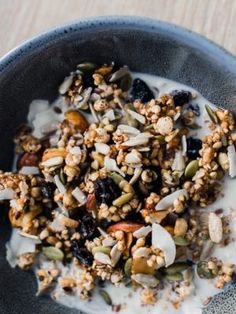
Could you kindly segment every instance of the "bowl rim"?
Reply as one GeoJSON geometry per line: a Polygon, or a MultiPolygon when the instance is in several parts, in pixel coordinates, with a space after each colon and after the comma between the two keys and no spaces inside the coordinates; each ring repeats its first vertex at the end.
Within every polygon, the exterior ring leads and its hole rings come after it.
{"type": "Polygon", "coordinates": [[[105,16],[98,16],[77,20],[62,24],[40,33],[33,37],[24,41],[8,52],[0,58],[0,74],[4,72],[12,65],[18,62],[18,59],[32,52],[40,45],[50,43],[50,39],[59,40],[67,36],[68,33],[73,32],[82,32],[86,30],[90,30],[92,28],[98,31],[100,29],[105,27],[115,29],[135,29],[152,32],[160,32],[163,34],[175,36],[177,39],[190,46],[198,48],[198,50],[202,50],[206,54],[210,55],[218,62],[228,69],[229,72],[234,72],[236,76],[236,56],[218,44],[209,39],[204,36],[186,28],[167,22],[147,17],[139,16],[117,15],[109,15],[105,16]]]}

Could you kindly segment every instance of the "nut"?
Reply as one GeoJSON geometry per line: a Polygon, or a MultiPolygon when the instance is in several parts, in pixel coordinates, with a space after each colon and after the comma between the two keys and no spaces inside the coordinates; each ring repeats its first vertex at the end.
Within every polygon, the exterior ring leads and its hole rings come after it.
{"type": "Polygon", "coordinates": [[[166,135],[170,134],[173,129],[173,122],[171,118],[167,116],[166,117],[162,117],[158,120],[156,125],[157,129],[161,135],[166,135]]]}
{"type": "Polygon", "coordinates": [[[177,236],[184,236],[186,233],[188,229],[188,225],[186,220],[183,218],[178,218],[175,223],[174,231],[174,235],[177,236]]]}
{"type": "Polygon", "coordinates": [[[67,154],[65,149],[63,148],[51,148],[46,150],[45,150],[43,155],[42,157],[42,161],[45,161],[52,158],[56,157],[60,157],[65,158],[67,154]]]}
{"type": "Polygon", "coordinates": [[[89,125],[86,119],[79,111],[75,110],[70,110],[65,113],[65,120],[79,129],[83,132],[87,129],[89,125]]]}

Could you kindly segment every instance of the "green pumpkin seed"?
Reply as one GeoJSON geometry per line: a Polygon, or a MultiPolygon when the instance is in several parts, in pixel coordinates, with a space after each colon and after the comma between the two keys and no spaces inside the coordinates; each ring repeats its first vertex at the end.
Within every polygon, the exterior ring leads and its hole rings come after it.
{"type": "Polygon", "coordinates": [[[119,197],[115,200],[113,201],[113,205],[115,206],[119,206],[118,207],[123,205],[130,201],[133,197],[133,193],[127,193],[125,194],[124,194],[119,197]]]}
{"type": "Polygon", "coordinates": [[[134,104],[129,103],[124,105],[124,114],[127,121],[128,125],[133,127],[138,128],[139,124],[137,120],[132,117],[128,112],[127,109],[135,111],[135,109],[133,105],[134,104]]]}
{"type": "Polygon", "coordinates": [[[100,292],[99,293],[107,305],[112,306],[112,301],[110,296],[107,291],[106,291],[102,289],[98,291],[100,292]]]}
{"type": "Polygon", "coordinates": [[[189,179],[193,177],[197,171],[199,167],[198,161],[197,160],[193,160],[189,162],[185,169],[184,176],[185,174],[185,177],[189,179]]]}
{"type": "Polygon", "coordinates": [[[177,273],[170,274],[166,274],[165,278],[169,281],[173,282],[174,281],[181,281],[185,278],[183,278],[183,274],[180,272],[175,272],[177,273]]]}
{"type": "Polygon", "coordinates": [[[132,262],[132,258],[130,258],[126,260],[124,267],[124,272],[127,277],[130,277],[131,273],[132,262]]]}
{"type": "MultiPolygon", "coordinates": [[[[149,125],[145,127],[144,127],[143,131],[147,131],[152,129],[155,127],[153,126],[155,125],[151,124],[149,125]]],[[[158,135],[154,138],[156,138],[160,135],[158,135]]],[[[164,137],[163,136],[163,138],[164,138],[164,137]]]]}
{"type": "Polygon", "coordinates": [[[124,76],[120,81],[120,87],[122,90],[123,91],[127,91],[131,88],[132,84],[132,78],[130,74],[128,74],[124,76]]]}
{"type": "Polygon", "coordinates": [[[94,71],[97,67],[97,65],[93,63],[85,62],[87,63],[82,63],[78,65],[77,66],[78,69],[83,72],[90,72],[94,71]]]}
{"type": "Polygon", "coordinates": [[[63,260],[64,256],[64,253],[58,248],[51,246],[47,247],[43,247],[42,250],[43,254],[50,260],[59,261],[63,260]]]}
{"type": "Polygon", "coordinates": [[[192,124],[187,126],[188,128],[193,129],[201,129],[202,127],[196,123],[194,123],[192,124]]]}
{"type": "Polygon", "coordinates": [[[215,113],[210,106],[206,105],[205,104],[205,108],[209,116],[209,117],[213,123],[217,124],[218,123],[218,119],[215,113]]]}
{"type": "Polygon", "coordinates": [[[61,168],[60,171],[59,175],[60,181],[64,184],[62,185],[66,185],[67,181],[67,179],[66,175],[63,170],[63,168],[61,168]]]}
{"type": "Polygon", "coordinates": [[[156,135],[155,138],[157,140],[161,143],[165,143],[165,137],[162,135],[156,135]]]}
{"type": "Polygon", "coordinates": [[[180,236],[177,236],[173,237],[175,244],[179,246],[187,246],[191,243],[185,238],[180,236]]]}
{"type": "Polygon", "coordinates": [[[169,274],[173,274],[181,272],[185,270],[190,267],[188,263],[184,262],[177,262],[168,267],[164,269],[165,273],[169,274]]]}
{"type": "Polygon", "coordinates": [[[197,268],[197,272],[200,278],[207,279],[211,279],[215,277],[216,277],[217,274],[213,274],[212,270],[208,268],[208,262],[206,261],[200,261],[199,263],[198,261],[197,268]]]}
{"type": "Polygon", "coordinates": [[[118,184],[123,180],[125,179],[120,175],[115,172],[111,172],[110,174],[109,172],[109,178],[110,176],[112,180],[117,184],[118,184]]]}
{"type": "Polygon", "coordinates": [[[93,255],[98,252],[99,252],[109,255],[109,254],[111,250],[111,249],[110,247],[98,246],[96,248],[95,246],[92,250],[92,253],[93,255]]]}

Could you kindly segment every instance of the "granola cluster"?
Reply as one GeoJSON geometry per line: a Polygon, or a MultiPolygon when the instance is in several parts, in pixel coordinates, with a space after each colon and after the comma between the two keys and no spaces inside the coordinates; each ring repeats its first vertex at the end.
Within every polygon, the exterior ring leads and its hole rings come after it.
{"type": "MultiPolygon", "coordinates": [[[[221,180],[227,172],[232,177],[236,176],[235,121],[230,112],[222,109],[200,108],[190,103],[197,96],[185,90],[176,90],[169,94],[159,97],[139,78],[132,80],[128,67],[117,68],[114,64],[98,66],[91,63],[84,63],[68,76],[59,88],[60,97],[50,108],[44,103],[36,104],[28,118],[30,124],[21,128],[15,138],[17,158],[17,171],[10,173],[0,173],[0,200],[9,200],[9,218],[13,228],[17,228],[21,236],[35,241],[35,250],[17,255],[18,266],[26,270],[34,264],[37,256],[48,262],[45,268],[42,264],[37,271],[40,293],[48,291],[57,284],[63,293],[78,294],[82,299],[89,298],[97,280],[108,281],[117,286],[130,282],[135,287],[142,287],[141,300],[142,304],[156,304],[158,291],[166,285],[171,284],[180,302],[190,294],[195,267],[200,278],[214,279],[216,287],[221,288],[233,279],[234,265],[225,265],[210,254],[214,246],[228,244],[230,240],[229,217],[223,215],[223,211],[210,212],[203,209],[215,201],[221,190],[221,180]],[[193,136],[193,130],[200,127],[196,122],[202,110],[206,110],[209,116],[208,124],[211,130],[202,140],[193,136]]],[[[103,291],[105,301],[110,299],[103,291]]]]}

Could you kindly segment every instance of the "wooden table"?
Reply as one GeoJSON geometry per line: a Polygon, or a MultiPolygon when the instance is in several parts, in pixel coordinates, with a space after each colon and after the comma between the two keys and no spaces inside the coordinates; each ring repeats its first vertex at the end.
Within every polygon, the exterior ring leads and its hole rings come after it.
{"type": "Polygon", "coordinates": [[[236,0],[0,0],[0,57],[17,45],[41,32],[57,25],[78,19],[100,15],[133,15],[146,16],[181,25],[194,31],[202,34],[226,48],[234,54],[236,54],[236,0]]]}

